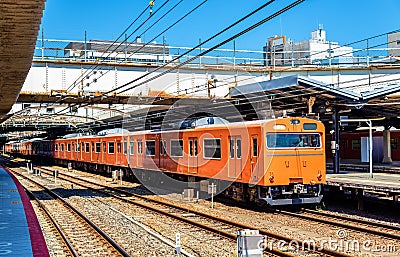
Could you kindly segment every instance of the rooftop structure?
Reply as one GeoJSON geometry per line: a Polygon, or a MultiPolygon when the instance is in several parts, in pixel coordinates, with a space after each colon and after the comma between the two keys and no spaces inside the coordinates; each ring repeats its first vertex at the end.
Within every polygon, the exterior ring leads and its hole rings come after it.
{"type": "Polygon", "coordinates": [[[311,32],[311,38],[308,40],[300,42],[294,42],[290,40],[286,40],[286,36],[276,36],[268,39],[266,46],[264,46],[265,58],[265,64],[269,66],[301,65],[312,64],[327,64],[326,59],[333,64],[334,62],[339,63],[346,63],[353,64],[353,48],[348,46],[339,46],[338,42],[327,41],[326,36],[326,32],[321,25],[318,29],[311,32]]]}
{"type": "Polygon", "coordinates": [[[389,33],[387,37],[388,37],[388,56],[394,57],[393,56],[399,57],[400,55],[400,32],[392,32],[394,33],[389,33]]]}
{"type": "Polygon", "coordinates": [[[167,61],[171,60],[169,53],[169,46],[165,44],[158,44],[154,42],[150,43],[142,43],[140,38],[138,37],[135,42],[118,42],[102,40],[91,40],[87,42],[70,42],[64,49],[64,57],[69,58],[79,58],[103,60],[112,59],[120,59],[130,61],[143,61],[150,62],[167,61]]]}

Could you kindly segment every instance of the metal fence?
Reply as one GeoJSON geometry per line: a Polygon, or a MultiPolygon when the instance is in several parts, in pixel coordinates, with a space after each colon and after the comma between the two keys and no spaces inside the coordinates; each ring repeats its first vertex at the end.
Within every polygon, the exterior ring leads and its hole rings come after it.
{"type": "MultiPolygon", "coordinates": [[[[358,66],[381,65],[396,65],[400,59],[400,48],[397,48],[397,42],[400,42],[400,37],[389,37],[387,33],[341,46],[329,43],[329,47],[324,50],[309,49],[305,51],[295,49],[295,43],[289,43],[283,47],[263,48],[266,51],[236,50],[233,43],[232,49],[217,49],[197,58],[191,59],[208,50],[207,48],[197,48],[190,52],[188,47],[178,47],[161,44],[139,44],[143,47],[132,53],[132,44],[138,43],[117,43],[117,51],[106,51],[111,42],[105,43],[103,50],[93,50],[89,47],[94,41],[81,41],[38,39],[34,54],[34,60],[57,60],[87,62],[116,63],[130,63],[158,65],[166,64],[173,65],[187,62],[186,66],[204,68],[209,66],[220,67],[233,67],[239,66],[254,67],[295,67],[307,65],[318,66],[358,66]],[[79,50],[70,46],[80,45],[79,50]],[[152,52],[145,52],[151,47],[152,52]]],[[[103,44],[97,40],[95,44],[103,44]]]]}

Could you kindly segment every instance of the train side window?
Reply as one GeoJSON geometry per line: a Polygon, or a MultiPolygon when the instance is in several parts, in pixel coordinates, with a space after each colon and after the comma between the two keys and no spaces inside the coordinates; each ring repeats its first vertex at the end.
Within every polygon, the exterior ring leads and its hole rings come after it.
{"type": "Polygon", "coordinates": [[[91,146],[92,152],[95,152],[95,143],[93,142],[92,141],[91,146]]]}
{"type": "Polygon", "coordinates": [[[128,151],[127,147],[127,143],[125,140],[123,143],[123,151],[124,155],[127,155],[128,151]]]}
{"type": "Polygon", "coordinates": [[[237,142],[236,155],[237,158],[240,159],[242,154],[242,141],[241,139],[237,139],[237,142]]]}
{"type": "Polygon", "coordinates": [[[234,139],[230,139],[230,158],[234,158],[234,149],[235,151],[234,143],[234,139]]]}
{"type": "Polygon", "coordinates": [[[58,144],[55,144],[55,151],[58,152],[58,148],[59,150],[58,145],[58,144]]]}
{"type": "Polygon", "coordinates": [[[95,145],[95,153],[100,153],[101,149],[101,143],[100,142],[96,142],[95,145]]]}
{"type": "Polygon", "coordinates": [[[221,157],[221,139],[204,139],[204,158],[215,159],[220,159],[221,157]]]}
{"type": "Polygon", "coordinates": [[[64,144],[61,144],[61,152],[64,152],[64,144]]]}
{"type": "Polygon", "coordinates": [[[189,156],[194,156],[193,145],[193,140],[189,140],[189,156]]]}
{"type": "Polygon", "coordinates": [[[76,148],[76,152],[80,152],[81,151],[80,147],[81,149],[81,144],[79,143],[77,143],[76,148]]]}
{"type": "Polygon", "coordinates": [[[194,140],[194,155],[197,156],[198,154],[198,140],[194,140]]]}
{"type": "Polygon", "coordinates": [[[90,151],[90,143],[86,142],[88,143],[85,143],[85,152],[89,153],[90,151]]]}
{"type": "Polygon", "coordinates": [[[154,140],[149,140],[145,142],[146,144],[146,156],[155,156],[156,149],[156,145],[154,140]]]}
{"type": "Polygon", "coordinates": [[[183,140],[177,140],[172,139],[170,142],[170,153],[171,157],[182,157],[183,155],[183,140]]]}
{"type": "Polygon", "coordinates": [[[67,144],[67,152],[71,152],[71,144],[67,144]]]}
{"type": "Polygon", "coordinates": [[[131,138],[130,145],[130,155],[134,155],[134,142],[131,138]]]}
{"type": "Polygon", "coordinates": [[[142,154],[142,141],[138,141],[138,154],[142,154]]]}
{"type": "Polygon", "coordinates": [[[392,138],[390,139],[391,149],[394,150],[398,150],[398,138],[392,138]]]}
{"type": "Polygon", "coordinates": [[[352,142],[352,150],[360,150],[361,148],[361,140],[359,139],[353,139],[352,142]]]}
{"type": "Polygon", "coordinates": [[[117,144],[117,153],[122,153],[122,147],[121,142],[118,141],[117,144]]]}
{"type": "Polygon", "coordinates": [[[258,155],[258,141],[256,137],[254,137],[252,138],[253,152],[253,157],[257,157],[258,155]]]}
{"type": "Polygon", "coordinates": [[[114,147],[115,147],[114,142],[108,142],[108,153],[110,154],[114,154],[114,150],[115,152],[114,147]]]}
{"type": "Polygon", "coordinates": [[[103,153],[106,153],[107,151],[107,149],[106,142],[103,142],[103,153]]]}

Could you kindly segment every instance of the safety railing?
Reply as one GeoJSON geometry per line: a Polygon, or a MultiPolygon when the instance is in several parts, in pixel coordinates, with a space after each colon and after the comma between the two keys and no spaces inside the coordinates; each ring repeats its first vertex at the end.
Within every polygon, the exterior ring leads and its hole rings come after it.
{"type": "Polygon", "coordinates": [[[217,49],[195,59],[191,59],[209,49],[206,48],[198,48],[185,55],[182,55],[192,48],[171,46],[163,44],[148,44],[144,46],[136,43],[124,43],[110,47],[116,51],[104,51],[110,46],[110,42],[103,42],[104,46],[95,48],[101,50],[92,50],[92,44],[102,45],[101,41],[80,41],[37,39],[34,55],[34,60],[55,60],[75,62],[122,63],[152,65],[162,65],[168,63],[173,66],[187,61],[186,66],[198,68],[215,67],[228,68],[245,67],[249,68],[272,67],[325,66],[336,66],[340,67],[347,66],[396,65],[400,62],[400,48],[396,45],[399,40],[393,39],[386,34],[382,34],[371,38],[340,46],[335,43],[320,44],[317,48],[305,51],[297,49],[301,43],[288,43],[283,46],[264,47],[264,51],[246,50],[239,50],[234,47],[230,49],[217,49]],[[136,53],[133,49],[139,49],[136,53]]]}

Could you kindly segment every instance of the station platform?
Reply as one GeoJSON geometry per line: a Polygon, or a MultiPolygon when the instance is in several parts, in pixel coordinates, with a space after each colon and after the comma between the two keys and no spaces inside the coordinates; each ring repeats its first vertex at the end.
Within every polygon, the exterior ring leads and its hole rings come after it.
{"type": "Polygon", "coordinates": [[[372,177],[370,176],[368,163],[362,163],[356,160],[342,160],[340,167],[340,174],[333,174],[333,164],[328,162],[327,165],[327,180],[326,185],[333,187],[340,187],[340,189],[354,189],[356,190],[380,192],[392,196],[395,201],[398,201],[398,197],[400,194],[400,162],[394,162],[390,164],[374,164],[372,177]]]}
{"type": "Polygon", "coordinates": [[[400,175],[392,174],[379,173],[373,174],[373,177],[371,179],[369,173],[361,172],[345,172],[347,173],[333,174],[327,174],[327,180],[326,185],[331,186],[336,186],[344,188],[350,188],[368,190],[393,194],[400,195],[400,175]]]}
{"type": "Polygon", "coordinates": [[[48,257],[49,255],[45,240],[43,235],[35,213],[28,197],[22,186],[16,178],[6,169],[0,166],[0,256],[7,256],[18,257],[23,256],[48,257]]]}

